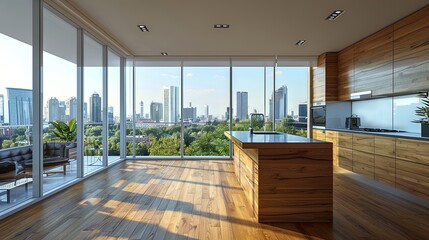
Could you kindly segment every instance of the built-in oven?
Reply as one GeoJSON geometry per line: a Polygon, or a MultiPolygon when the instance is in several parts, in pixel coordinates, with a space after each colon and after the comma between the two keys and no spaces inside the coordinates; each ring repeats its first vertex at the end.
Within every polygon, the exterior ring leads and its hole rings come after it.
{"type": "Polygon", "coordinates": [[[318,104],[320,105],[313,105],[313,107],[311,107],[312,121],[312,126],[316,128],[325,128],[326,126],[326,105],[322,105],[318,104]]]}

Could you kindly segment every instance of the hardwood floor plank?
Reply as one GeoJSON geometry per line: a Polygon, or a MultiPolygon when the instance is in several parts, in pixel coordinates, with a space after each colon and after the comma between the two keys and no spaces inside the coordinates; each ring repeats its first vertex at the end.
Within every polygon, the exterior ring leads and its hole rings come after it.
{"type": "Polygon", "coordinates": [[[429,209],[370,186],[349,177],[342,170],[334,169],[334,222],[301,224],[287,223],[259,224],[246,197],[237,180],[232,162],[211,160],[199,161],[148,160],[142,161],[126,161],[113,167],[7,218],[0,221],[0,239],[230,239],[347,239],[427,239],[429,234],[429,209]]]}

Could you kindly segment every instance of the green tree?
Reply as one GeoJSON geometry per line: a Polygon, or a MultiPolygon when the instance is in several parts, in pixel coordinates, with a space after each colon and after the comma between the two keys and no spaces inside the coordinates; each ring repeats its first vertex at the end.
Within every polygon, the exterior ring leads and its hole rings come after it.
{"type": "Polygon", "coordinates": [[[176,156],[180,155],[180,138],[179,138],[175,136],[173,137],[161,137],[158,141],[154,141],[151,139],[149,150],[150,155],[153,156],[176,156]]]}
{"type": "Polygon", "coordinates": [[[8,148],[15,147],[15,145],[13,141],[14,140],[3,140],[2,147],[3,148],[8,148]]]}

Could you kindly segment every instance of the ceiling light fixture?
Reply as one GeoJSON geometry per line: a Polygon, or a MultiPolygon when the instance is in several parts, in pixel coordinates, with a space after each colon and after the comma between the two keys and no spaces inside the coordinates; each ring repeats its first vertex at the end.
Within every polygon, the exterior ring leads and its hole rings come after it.
{"type": "Polygon", "coordinates": [[[166,52],[161,52],[161,55],[166,56],[169,54],[166,52]]]}
{"type": "Polygon", "coordinates": [[[214,28],[228,28],[231,26],[228,24],[216,24],[215,23],[214,28]]]}
{"type": "Polygon", "coordinates": [[[299,46],[300,46],[304,44],[306,41],[307,40],[300,40],[295,44],[299,46]]]}
{"type": "Polygon", "coordinates": [[[334,12],[329,15],[326,19],[326,20],[330,20],[331,21],[336,19],[345,11],[341,10],[335,10],[334,12]]]}
{"type": "Polygon", "coordinates": [[[138,25],[138,28],[143,32],[149,32],[149,31],[146,25],[138,25]]]}

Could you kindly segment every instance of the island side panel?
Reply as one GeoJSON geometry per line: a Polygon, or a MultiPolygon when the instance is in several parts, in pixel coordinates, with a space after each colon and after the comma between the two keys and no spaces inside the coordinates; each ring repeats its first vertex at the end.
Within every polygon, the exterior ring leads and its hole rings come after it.
{"type": "Polygon", "coordinates": [[[258,215],[259,222],[332,222],[333,214],[333,190],[332,143],[323,143],[311,144],[307,143],[305,144],[293,144],[287,145],[282,149],[275,149],[263,148],[259,149],[258,163],[259,171],[259,186],[258,201],[259,211],[258,215]]]}

